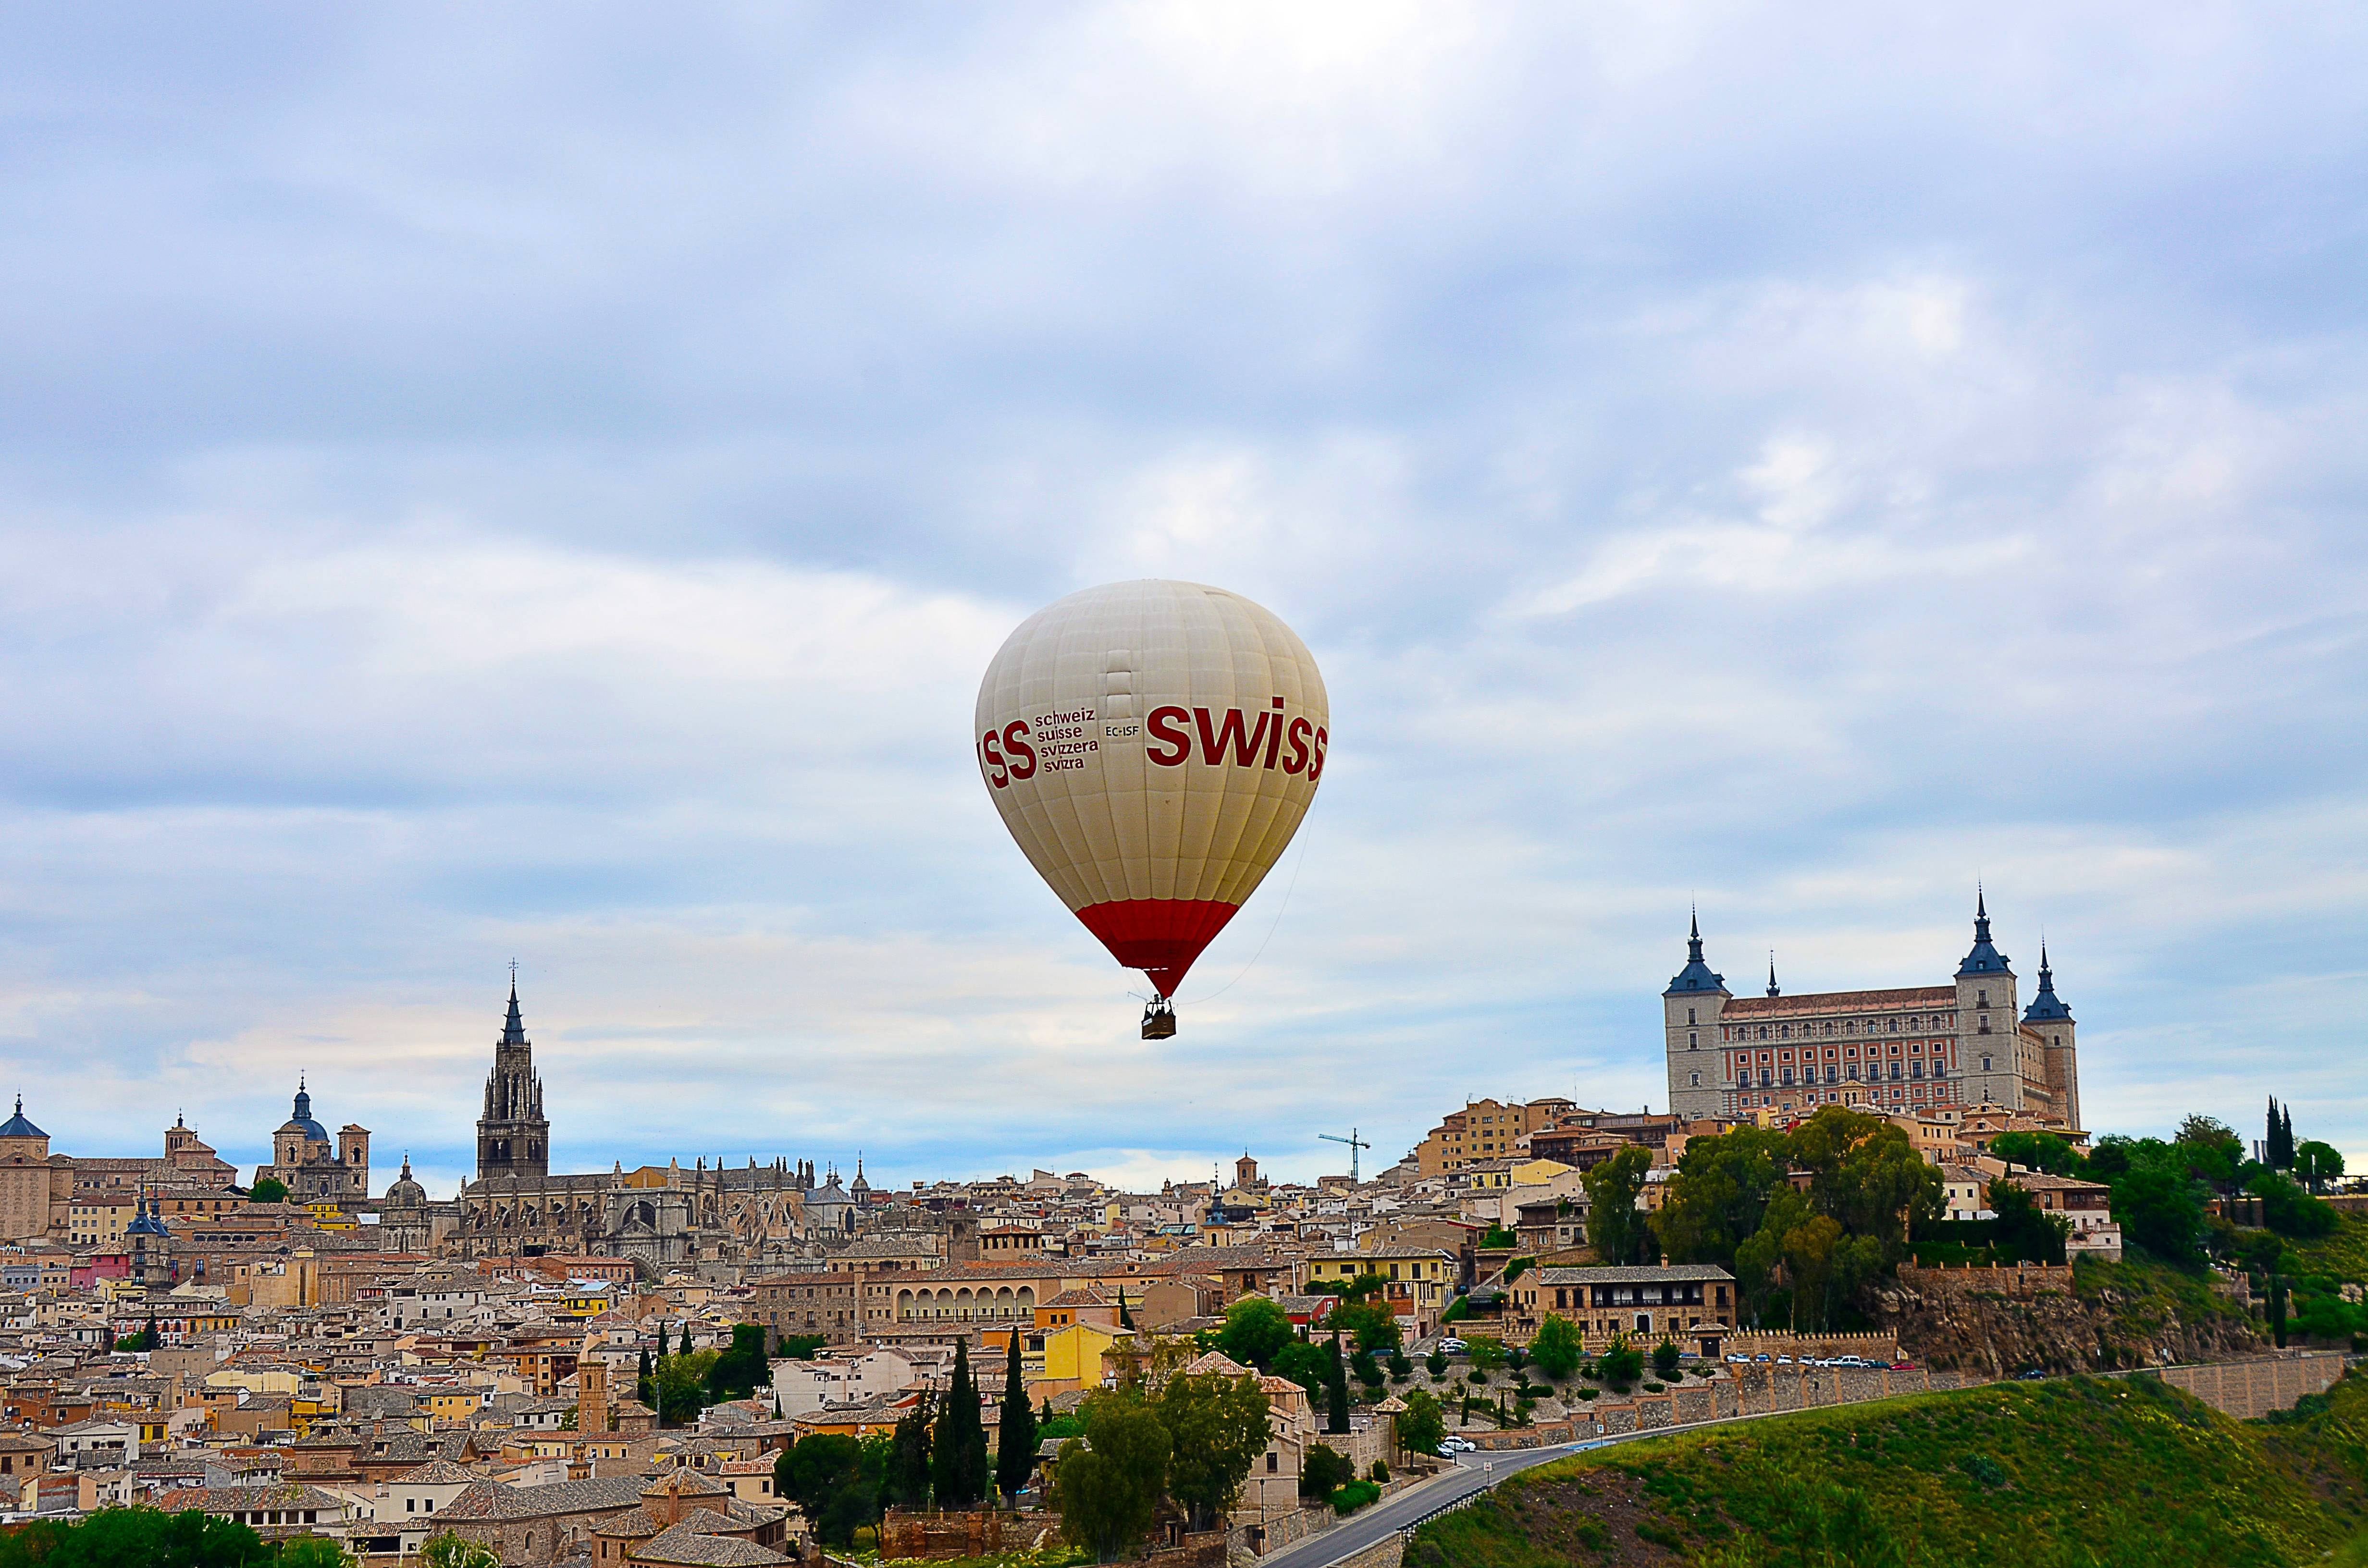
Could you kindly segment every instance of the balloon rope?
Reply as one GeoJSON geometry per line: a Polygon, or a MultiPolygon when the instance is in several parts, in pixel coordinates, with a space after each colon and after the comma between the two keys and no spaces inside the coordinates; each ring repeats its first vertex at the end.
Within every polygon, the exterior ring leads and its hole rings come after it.
{"type": "Polygon", "coordinates": [[[1283,915],[1287,909],[1307,851],[1309,840],[1303,836],[1299,852],[1294,860],[1292,874],[1276,915],[1268,932],[1250,960],[1234,978],[1216,990],[1193,998],[1171,998],[1171,1003],[1178,1006],[1197,1005],[1223,994],[1245,977],[1258,960],[1279,926],[1283,915]]]}

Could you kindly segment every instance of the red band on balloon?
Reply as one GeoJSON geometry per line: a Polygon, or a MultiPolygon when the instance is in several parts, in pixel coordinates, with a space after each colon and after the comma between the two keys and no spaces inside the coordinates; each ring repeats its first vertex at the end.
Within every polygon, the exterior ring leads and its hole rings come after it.
{"type": "Polygon", "coordinates": [[[1118,900],[1092,905],[1077,911],[1077,916],[1123,966],[1144,971],[1161,996],[1172,996],[1196,959],[1239,909],[1237,904],[1214,901],[1154,900],[1118,900]]]}

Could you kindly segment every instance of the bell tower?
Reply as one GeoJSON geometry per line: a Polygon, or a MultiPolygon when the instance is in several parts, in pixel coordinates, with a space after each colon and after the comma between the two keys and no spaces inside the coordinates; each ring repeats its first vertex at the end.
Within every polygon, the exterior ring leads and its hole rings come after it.
{"type": "Polygon", "coordinates": [[[549,1172],[548,1123],[543,1115],[541,1087],[531,1061],[531,1043],[525,1033],[516,988],[514,965],[505,1028],[496,1044],[495,1062],[485,1085],[484,1108],[478,1125],[478,1178],[495,1176],[542,1178],[549,1172]]]}

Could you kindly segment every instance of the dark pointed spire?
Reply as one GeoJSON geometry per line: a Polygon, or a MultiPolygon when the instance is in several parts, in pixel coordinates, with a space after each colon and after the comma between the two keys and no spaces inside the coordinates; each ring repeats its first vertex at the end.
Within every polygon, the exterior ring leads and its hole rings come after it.
{"type": "Polygon", "coordinates": [[[1702,993],[1725,994],[1723,976],[1709,969],[1704,959],[1703,944],[1699,928],[1698,911],[1691,914],[1688,944],[1688,960],[1685,966],[1672,980],[1664,995],[1702,993]]]}
{"type": "Polygon", "coordinates": [[[522,1018],[516,985],[516,976],[513,972],[503,1034],[500,1043],[507,1046],[525,1046],[528,1042],[523,1028],[522,1018]]]}
{"type": "Polygon", "coordinates": [[[2056,994],[2044,942],[2043,942],[2043,955],[2039,971],[2037,993],[2022,1017],[2026,1022],[2073,1021],[2068,1007],[2056,994]]]}
{"type": "Polygon", "coordinates": [[[1977,976],[2010,974],[2009,960],[1993,946],[1984,892],[1977,881],[1977,905],[1975,922],[1975,942],[1958,971],[1958,979],[1977,976]]]}
{"type": "Polygon", "coordinates": [[[1776,974],[1772,949],[1770,953],[1769,977],[1766,994],[1770,998],[1782,995],[1776,974]]]}

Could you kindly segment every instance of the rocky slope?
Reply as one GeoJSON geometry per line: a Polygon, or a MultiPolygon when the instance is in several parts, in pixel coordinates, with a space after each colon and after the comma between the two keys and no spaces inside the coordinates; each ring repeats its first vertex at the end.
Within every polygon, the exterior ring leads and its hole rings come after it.
{"type": "Polygon", "coordinates": [[[1936,1368],[1973,1369],[2008,1378],[2032,1367],[2057,1373],[2226,1359],[2260,1353],[2270,1346],[2261,1323],[2239,1302],[2215,1287],[2214,1275],[2192,1275],[2143,1260],[2113,1265],[2084,1260],[2069,1288],[1998,1289],[1908,1271],[1876,1295],[1873,1312],[1879,1325],[1896,1330],[1905,1351],[1936,1368]]]}

